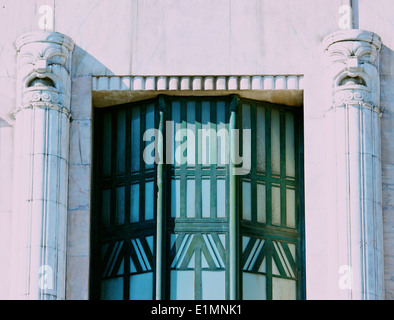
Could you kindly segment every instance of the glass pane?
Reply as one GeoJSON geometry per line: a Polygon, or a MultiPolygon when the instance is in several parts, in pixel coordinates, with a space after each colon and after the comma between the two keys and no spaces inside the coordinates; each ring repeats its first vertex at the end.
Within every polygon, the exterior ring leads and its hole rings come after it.
{"type": "Polygon", "coordinates": [[[280,115],[278,110],[271,110],[271,167],[272,173],[276,174],[280,174],[280,115]]]}
{"type": "Polygon", "coordinates": [[[284,242],[278,241],[277,243],[276,240],[273,244],[276,252],[277,252],[280,262],[274,262],[276,267],[276,263],[279,263],[284,272],[287,278],[288,277],[295,278],[296,274],[291,261],[294,260],[294,256],[292,256],[291,250],[289,244],[284,242]]]}
{"type": "Polygon", "coordinates": [[[153,253],[154,247],[154,236],[148,236],[147,235],[146,240],[150,249],[151,253],[153,253]]]}
{"type": "Polygon", "coordinates": [[[103,176],[107,176],[111,175],[111,155],[112,127],[112,117],[110,113],[106,113],[103,117],[102,144],[102,172],[103,176]]]}
{"type": "Polygon", "coordinates": [[[261,223],[266,223],[266,190],[265,185],[261,184],[257,184],[257,221],[261,223]]]}
{"type": "Polygon", "coordinates": [[[202,268],[210,268],[212,271],[212,268],[217,269],[215,268],[221,269],[225,267],[225,258],[223,250],[225,247],[225,234],[215,234],[209,233],[211,234],[202,234],[202,238],[204,241],[205,247],[207,250],[202,256],[202,268]],[[210,261],[210,265],[207,261],[208,258],[210,261]]]}
{"type": "Polygon", "coordinates": [[[295,228],[296,226],[296,222],[295,211],[296,213],[295,206],[295,190],[290,189],[286,189],[286,207],[287,223],[287,227],[295,228]]]}
{"type": "Polygon", "coordinates": [[[294,114],[290,112],[286,112],[286,175],[289,176],[294,177],[295,175],[295,149],[294,140],[295,142],[294,135],[295,135],[294,130],[294,114]]]}
{"type": "Polygon", "coordinates": [[[225,300],[225,271],[210,271],[202,270],[202,300],[225,300]]]}
{"type": "MultiPolygon", "coordinates": [[[[145,130],[154,129],[154,106],[153,104],[149,104],[146,108],[146,125],[145,130]]],[[[155,141],[154,143],[158,143],[157,142],[153,136],[150,141],[146,141],[146,146],[149,145],[155,141]]],[[[152,168],[154,167],[154,163],[151,164],[145,163],[145,168],[152,168]]],[[[154,159],[155,158],[155,154],[152,154],[152,159],[154,159]]]]}
{"type": "Polygon", "coordinates": [[[149,249],[148,248],[148,252],[145,252],[145,250],[142,244],[140,239],[133,239],[132,238],[131,243],[134,249],[134,251],[136,255],[135,256],[131,256],[133,264],[136,263],[141,267],[142,271],[147,271],[152,270],[152,267],[149,261],[147,254],[151,253],[149,249]]]}
{"type": "Polygon", "coordinates": [[[251,184],[252,183],[243,181],[242,184],[242,209],[243,207],[242,214],[242,218],[245,220],[251,220],[251,210],[252,212],[251,203],[251,184]]]}
{"type": "Polygon", "coordinates": [[[101,194],[102,196],[101,200],[102,202],[102,213],[101,222],[103,227],[108,227],[110,224],[110,206],[111,190],[103,190],[101,194]]]}
{"type": "Polygon", "coordinates": [[[216,202],[217,209],[217,217],[220,218],[225,217],[226,215],[226,191],[225,184],[226,186],[225,180],[221,179],[217,180],[217,204],[216,202]]]}
{"type": "Polygon", "coordinates": [[[102,254],[103,268],[102,273],[103,277],[110,277],[116,275],[122,275],[124,272],[124,259],[121,253],[124,243],[124,241],[116,241],[115,243],[107,244],[102,245],[102,254]]]}
{"type": "Polygon", "coordinates": [[[153,296],[153,273],[151,272],[147,272],[149,273],[144,273],[131,276],[130,277],[130,300],[152,300],[153,296]]]}
{"type": "Polygon", "coordinates": [[[187,146],[188,148],[187,139],[187,128],[184,128],[179,125],[176,125],[175,140],[176,149],[175,150],[175,160],[176,166],[181,166],[187,164],[187,146]]]}
{"type": "Polygon", "coordinates": [[[171,183],[171,217],[174,217],[179,218],[180,216],[180,180],[172,180],[171,183]]]}
{"type": "Polygon", "coordinates": [[[295,300],[296,298],[296,282],[295,280],[279,278],[273,277],[272,281],[273,293],[273,300],[295,300]]]}
{"type": "Polygon", "coordinates": [[[229,147],[228,142],[229,144],[229,138],[228,131],[226,130],[225,107],[225,101],[218,101],[217,104],[217,158],[217,162],[218,166],[223,166],[229,163],[229,147]]]}
{"type": "Polygon", "coordinates": [[[176,133],[180,130],[181,118],[181,114],[180,105],[179,101],[173,101],[172,104],[172,111],[173,131],[173,136],[171,140],[174,144],[172,147],[173,154],[172,155],[172,162],[175,166],[179,166],[180,164],[179,160],[175,155],[178,149],[178,153],[180,151],[179,150],[181,142],[176,139],[175,140],[176,133]]]}
{"type": "Polygon", "coordinates": [[[131,275],[133,273],[137,273],[137,270],[134,264],[134,262],[132,258],[130,258],[130,271],[131,275]]]}
{"type": "Polygon", "coordinates": [[[251,129],[251,118],[250,105],[246,104],[243,104],[242,107],[242,129],[251,129]]]}
{"type": "Polygon", "coordinates": [[[106,300],[123,300],[123,277],[118,277],[120,278],[106,279],[101,281],[101,299],[106,300]]]}
{"type": "Polygon", "coordinates": [[[195,180],[188,179],[187,182],[186,190],[187,192],[187,217],[195,217],[195,180]]]}
{"type": "Polygon", "coordinates": [[[278,187],[274,187],[273,185],[272,190],[272,224],[276,225],[280,225],[281,223],[281,212],[280,201],[281,203],[280,194],[280,188],[278,187]]]}
{"type": "Polygon", "coordinates": [[[195,113],[195,103],[193,102],[188,102],[187,105],[187,165],[190,166],[194,166],[196,161],[195,160],[195,143],[196,127],[195,120],[196,122],[195,113]]]}
{"type": "Polygon", "coordinates": [[[265,275],[246,272],[243,272],[243,299],[246,300],[265,300],[267,299],[266,294],[266,277],[265,275]]]}
{"type": "Polygon", "coordinates": [[[140,167],[140,108],[136,107],[132,109],[131,132],[131,170],[134,171],[138,171],[140,167]]]}
{"type": "MultiPolygon", "coordinates": [[[[124,241],[121,241],[119,247],[118,245],[118,249],[115,253],[115,255],[113,259],[114,262],[120,259],[121,259],[121,262],[119,266],[118,270],[114,270],[112,271],[116,272],[116,275],[123,275],[124,273],[124,260],[123,256],[120,255],[121,251],[121,249],[123,246],[124,241]]],[[[113,265],[114,269],[116,268],[116,266],[115,264],[113,265]]]]}
{"type": "Polygon", "coordinates": [[[152,181],[150,181],[145,183],[145,220],[150,220],[154,218],[154,201],[155,203],[154,194],[154,182],[152,181]]]}
{"type": "Polygon", "coordinates": [[[265,272],[265,258],[263,261],[259,260],[258,260],[262,253],[262,249],[263,249],[265,244],[265,240],[257,238],[258,239],[252,239],[248,237],[243,237],[242,242],[243,240],[243,250],[245,253],[245,249],[248,244],[248,246],[253,245],[250,249],[249,254],[246,258],[245,256],[245,261],[243,266],[243,270],[247,270],[250,271],[256,269],[260,272],[265,272]],[[257,262],[258,264],[255,263],[257,262]]]}
{"type": "Polygon", "coordinates": [[[116,189],[116,224],[124,224],[124,220],[125,204],[125,187],[120,187],[116,189]]]}
{"type": "Polygon", "coordinates": [[[216,134],[216,130],[213,128],[208,128],[210,129],[203,128],[200,133],[201,141],[200,139],[201,148],[201,152],[200,163],[205,166],[212,165],[216,164],[217,159],[216,158],[216,151],[217,147],[216,140],[217,139],[216,134]]]}
{"type": "Polygon", "coordinates": [[[211,209],[210,202],[210,185],[211,181],[209,180],[202,180],[202,217],[207,218],[211,217],[210,216],[210,207],[211,209]]]}
{"type": "Polygon", "coordinates": [[[124,109],[120,109],[117,113],[117,151],[116,155],[117,163],[117,173],[124,173],[125,171],[125,159],[126,137],[126,112],[124,109]]]}
{"type": "Polygon", "coordinates": [[[139,184],[132,184],[130,187],[130,221],[131,223],[138,222],[139,220],[139,184]]]}
{"type": "Polygon", "coordinates": [[[170,275],[171,279],[170,292],[170,296],[171,300],[194,300],[194,270],[186,271],[172,270],[170,275]]]}
{"type": "Polygon", "coordinates": [[[294,261],[296,261],[296,245],[292,243],[287,243],[287,245],[289,248],[291,254],[294,261]]]}
{"type": "MultiPolygon", "coordinates": [[[[243,130],[247,129],[251,130],[252,129],[251,124],[251,109],[250,105],[243,105],[242,108],[242,128],[243,130]]],[[[246,135],[243,135],[242,140],[242,152],[243,162],[248,161],[245,159],[249,159],[249,161],[250,161],[252,153],[251,152],[251,143],[246,143],[245,141],[246,135]]],[[[240,140],[241,138],[241,134],[239,138],[240,140]]]]}
{"type": "Polygon", "coordinates": [[[206,166],[210,164],[212,159],[211,160],[210,152],[212,140],[212,138],[213,132],[211,135],[210,108],[210,103],[207,101],[203,101],[202,104],[202,118],[200,142],[201,148],[200,156],[199,158],[202,165],[206,166]]]}
{"type": "Polygon", "coordinates": [[[256,145],[257,163],[257,171],[265,171],[266,169],[266,158],[265,131],[265,109],[261,107],[257,107],[257,116],[256,125],[257,129],[256,136],[256,141],[257,147],[256,145]]]}

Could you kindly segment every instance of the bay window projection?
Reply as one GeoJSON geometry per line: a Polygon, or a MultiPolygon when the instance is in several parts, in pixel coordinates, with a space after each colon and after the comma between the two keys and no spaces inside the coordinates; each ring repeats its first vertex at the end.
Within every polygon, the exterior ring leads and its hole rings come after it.
{"type": "Polygon", "coordinates": [[[93,181],[92,260],[91,295],[95,299],[305,299],[304,273],[302,176],[302,120],[301,110],[273,104],[240,99],[236,96],[222,97],[171,97],[161,96],[156,99],[95,110],[94,176],[93,181]]]}

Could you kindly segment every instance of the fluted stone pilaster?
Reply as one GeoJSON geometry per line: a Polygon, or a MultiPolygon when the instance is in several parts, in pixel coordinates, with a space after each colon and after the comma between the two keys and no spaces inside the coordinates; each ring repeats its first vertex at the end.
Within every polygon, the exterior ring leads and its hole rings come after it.
{"type": "Polygon", "coordinates": [[[13,299],[65,299],[66,234],[67,218],[68,165],[71,83],[71,64],[74,45],[70,38],[62,34],[54,32],[36,32],[22,35],[16,42],[18,65],[17,90],[17,104],[15,112],[15,160],[14,183],[15,188],[13,225],[14,231],[14,251],[13,268],[15,284],[12,294],[13,299]]]}
{"type": "Polygon", "coordinates": [[[372,32],[355,29],[337,31],[327,36],[323,42],[327,54],[328,68],[327,84],[332,99],[326,115],[329,136],[327,145],[328,163],[328,175],[329,218],[328,227],[332,232],[332,245],[335,249],[330,256],[332,271],[338,278],[348,276],[347,281],[334,282],[331,290],[334,299],[339,297],[345,299],[384,299],[383,244],[382,209],[381,192],[382,188],[381,171],[380,83],[378,65],[378,56],[381,45],[380,37],[372,32]],[[343,270],[349,273],[344,275],[343,270]]]}

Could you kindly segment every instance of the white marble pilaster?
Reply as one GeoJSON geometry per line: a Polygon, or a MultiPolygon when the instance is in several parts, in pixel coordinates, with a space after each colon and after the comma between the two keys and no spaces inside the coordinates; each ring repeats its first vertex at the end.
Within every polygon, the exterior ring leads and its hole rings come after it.
{"type": "Polygon", "coordinates": [[[337,280],[332,281],[328,290],[332,298],[361,300],[384,299],[383,240],[381,191],[382,193],[381,168],[380,85],[378,67],[378,54],[381,47],[381,39],[375,34],[364,30],[353,29],[337,31],[327,36],[323,41],[328,59],[328,84],[332,98],[326,117],[328,127],[327,158],[328,209],[329,213],[327,227],[330,231],[332,251],[328,252],[330,263],[330,278],[337,280]]]}
{"type": "Polygon", "coordinates": [[[18,65],[17,90],[17,106],[15,114],[15,142],[14,209],[13,230],[15,245],[13,264],[15,284],[12,295],[14,299],[50,300],[65,299],[67,207],[69,139],[71,77],[70,79],[71,61],[74,44],[70,38],[62,34],[54,32],[35,32],[22,35],[16,42],[18,65]]]}

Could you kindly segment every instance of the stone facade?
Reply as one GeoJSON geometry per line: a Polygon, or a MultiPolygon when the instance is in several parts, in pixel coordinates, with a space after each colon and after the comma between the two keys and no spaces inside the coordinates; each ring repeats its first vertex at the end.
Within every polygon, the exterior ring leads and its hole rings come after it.
{"type": "Polygon", "coordinates": [[[236,94],[247,98],[285,104],[295,108],[303,108],[304,116],[305,225],[306,287],[307,299],[394,299],[394,250],[392,244],[394,218],[394,153],[393,136],[394,40],[390,14],[394,7],[390,0],[353,1],[353,24],[343,27],[343,1],[310,0],[209,1],[106,0],[83,2],[79,1],[35,0],[22,5],[18,1],[2,0],[0,6],[0,54],[0,251],[0,299],[89,299],[89,293],[92,154],[92,123],[94,108],[147,99],[163,93],[170,95],[223,95],[236,94]]]}

